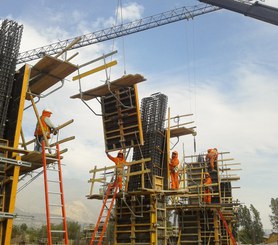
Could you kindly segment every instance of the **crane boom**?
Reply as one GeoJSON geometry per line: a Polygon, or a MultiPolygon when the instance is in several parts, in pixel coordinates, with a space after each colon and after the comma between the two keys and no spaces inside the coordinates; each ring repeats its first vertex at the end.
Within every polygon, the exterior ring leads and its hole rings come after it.
{"type": "Polygon", "coordinates": [[[243,14],[250,17],[266,22],[276,25],[278,25],[278,9],[264,4],[261,4],[257,1],[253,3],[249,1],[237,0],[199,0],[199,1],[226,9],[243,14]]]}
{"type": "Polygon", "coordinates": [[[23,63],[43,57],[45,54],[52,55],[56,54],[62,51],[78,38],[81,40],[69,49],[75,49],[112,39],[131,34],[146,30],[164,25],[182,20],[188,20],[192,19],[197,16],[221,9],[218,7],[205,4],[199,4],[199,5],[188,7],[183,7],[172,10],[148,17],[112,27],[77,37],[58,42],[38,48],[23,52],[19,53],[17,60],[17,64],[23,63]]]}

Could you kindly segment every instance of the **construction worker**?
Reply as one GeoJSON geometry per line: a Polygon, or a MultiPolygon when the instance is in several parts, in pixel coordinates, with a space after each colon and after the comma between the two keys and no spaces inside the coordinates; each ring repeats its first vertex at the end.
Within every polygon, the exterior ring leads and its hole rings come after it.
{"type": "Polygon", "coordinates": [[[218,153],[217,148],[212,148],[214,149],[208,149],[207,152],[206,158],[206,162],[210,164],[211,171],[216,171],[215,168],[215,163],[217,162],[218,158],[218,153]]]}
{"type": "MultiPolygon", "coordinates": [[[[58,131],[50,119],[52,113],[50,109],[44,109],[40,118],[41,123],[46,137],[48,139],[50,139],[51,132],[52,133],[55,135],[59,132],[58,131]]],[[[43,134],[43,132],[40,126],[39,122],[37,122],[36,128],[34,134],[34,135],[36,138],[35,144],[34,151],[38,151],[41,152],[42,150],[41,146],[44,139],[43,134]]]]}
{"type": "Polygon", "coordinates": [[[203,183],[205,187],[205,189],[204,194],[205,192],[204,198],[204,202],[208,204],[212,203],[211,202],[211,197],[212,187],[207,185],[211,185],[212,183],[211,177],[209,173],[207,171],[205,174],[205,179],[204,177],[203,183]]]}
{"type": "Polygon", "coordinates": [[[117,157],[114,157],[110,155],[106,150],[106,153],[107,157],[115,163],[116,167],[116,174],[117,178],[116,179],[118,182],[119,190],[122,191],[122,180],[124,168],[124,165],[126,162],[123,152],[120,150],[117,155],[117,157]]]}
{"type": "Polygon", "coordinates": [[[177,151],[173,151],[172,153],[172,157],[171,157],[169,165],[171,180],[171,188],[174,189],[178,189],[179,187],[179,174],[178,172],[179,168],[179,164],[178,153],[177,151]]]}

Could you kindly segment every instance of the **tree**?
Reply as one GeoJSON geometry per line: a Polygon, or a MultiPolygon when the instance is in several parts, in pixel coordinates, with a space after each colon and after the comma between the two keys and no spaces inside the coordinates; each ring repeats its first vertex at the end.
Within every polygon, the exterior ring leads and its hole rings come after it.
{"type": "Polygon", "coordinates": [[[20,227],[17,225],[13,225],[12,234],[12,238],[16,238],[20,233],[20,227]]]}
{"type": "Polygon", "coordinates": [[[271,198],[271,202],[270,207],[272,211],[272,215],[270,215],[270,220],[274,231],[278,232],[278,198],[274,199],[275,198],[271,198]]]}
{"type": "Polygon", "coordinates": [[[257,211],[253,205],[250,205],[250,209],[252,213],[252,230],[253,234],[252,236],[254,244],[262,243],[263,242],[263,238],[264,234],[263,227],[260,216],[259,212],[257,211]]]}
{"type": "Polygon", "coordinates": [[[257,211],[253,205],[250,205],[250,211],[245,205],[239,207],[238,217],[239,221],[239,226],[240,226],[238,234],[239,238],[242,243],[255,244],[262,243],[263,241],[263,236],[264,234],[259,212],[257,211]]]}
{"type": "Polygon", "coordinates": [[[251,215],[249,209],[244,205],[243,207],[242,204],[239,208],[238,212],[239,226],[240,226],[239,229],[238,235],[241,242],[245,244],[247,243],[248,244],[252,243],[252,235],[250,231],[251,230],[251,226],[250,224],[252,223],[251,219],[251,215]]]}
{"type": "Polygon", "coordinates": [[[81,227],[79,223],[74,221],[67,221],[67,226],[69,240],[70,239],[74,240],[80,237],[81,229],[81,227]]]}

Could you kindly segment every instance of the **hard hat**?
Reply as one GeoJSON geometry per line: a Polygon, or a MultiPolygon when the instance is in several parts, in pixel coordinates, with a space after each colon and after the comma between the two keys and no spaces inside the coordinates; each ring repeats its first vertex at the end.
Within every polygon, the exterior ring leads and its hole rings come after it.
{"type": "Polygon", "coordinates": [[[121,156],[119,155],[123,156],[123,154],[122,150],[120,150],[117,155],[117,156],[121,156]]]}
{"type": "Polygon", "coordinates": [[[177,151],[173,151],[172,154],[174,154],[178,155],[178,152],[177,151]]]}
{"type": "Polygon", "coordinates": [[[46,108],[42,111],[48,112],[52,114],[52,113],[51,109],[47,108],[46,108]]]}
{"type": "Polygon", "coordinates": [[[205,172],[205,175],[209,176],[211,175],[207,172],[205,172]]]}

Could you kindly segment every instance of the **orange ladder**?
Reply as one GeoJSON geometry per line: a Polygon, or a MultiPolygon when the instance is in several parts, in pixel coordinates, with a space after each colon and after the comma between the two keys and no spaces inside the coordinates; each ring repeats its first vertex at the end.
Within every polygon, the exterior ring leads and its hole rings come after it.
{"type": "Polygon", "coordinates": [[[98,218],[97,223],[94,230],[90,244],[90,245],[94,245],[95,243],[93,242],[97,241],[97,234],[101,232],[99,230],[101,222],[103,224],[101,233],[98,239],[98,245],[101,245],[107,226],[111,213],[111,211],[113,207],[114,201],[116,197],[118,189],[118,182],[117,180],[113,183],[108,184],[108,187],[106,193],[101,210],[98,218]],[[111,190],[114,189],[114,191],[113,196],[109,205],[109,207],[107,206],[107,202],[111,193],[111,190]],[[104,213],[105,209],[107,212],[105,217],[104,213]]]}
{"type": "Polygon", "coordinates": [[[47,164],[47,160],[45,143],[43,140],[42,145],[42,155],[44,174],[45,199],[46,205],[46,211],[47,227],[48,245],[52,245],[52,233],[63,233],[64,240],[64,244],[68,245],[69,244],[67,227],[66,218],[65,205],[63,188],[62,175],[61,162],[59,144],[56,144],[56,154],[58,169],[52,169],[48,168],[47,164]],[[62,220],[63,226],[63,230],[52,230],[51,227],[51,219],[58,219],[62,220]],[[60,216],[56,215],[51,217],[50,214],[50,207],[60,207],[61,209],[61,214],[60,216]],[[54,171],[58,173],[59,180],[48,180],[48,176],[47,171],[51,171],[50,170],[54,171]],[[49,191],[49,187],[48,185],[50,182],[56,184],[54,183],[59,184],[59,192],[57,192],[49,191]],[[55,203],[49,203],[50,201],[50,195],[57,195],[61,197],[57,199],[60,200],[60,203],[53,204],[55,203]]]}
{"type": "Polygon", "coordinates": [[[233,245],[237,245],[236,242],[236,241],[227,223],[225,218],[222,213],[218,208],[217,211],[221,219],[222,220],[226,230],[228,233],[232,241],[233,245]]]}

